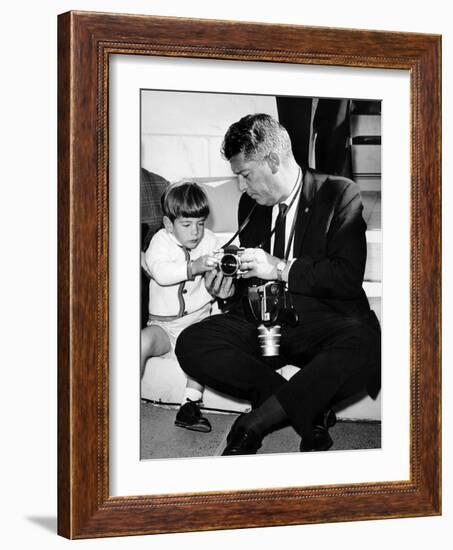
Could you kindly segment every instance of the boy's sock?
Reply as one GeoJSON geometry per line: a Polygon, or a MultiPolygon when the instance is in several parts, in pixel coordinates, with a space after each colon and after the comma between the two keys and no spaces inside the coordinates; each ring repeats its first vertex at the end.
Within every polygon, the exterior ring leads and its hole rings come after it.
{"type": "Polygon", "coordinates": [[[200,390],[188,387],[189,388],[186,388],[182,404],[186,403],[188,401],[200,401],[202,398],[202,393],[200,390]]]}
{"type": "Polygon", "coordinates": [[[185,396],[183,401],[176,415],[175,421],[175,425],[181,427],[191,430],[206,433],[210,432],[212,428],[208,418],[204,417],[200,408],[200,403],[202,396],[202,391],[190,387],[186,387],[185,396]]]}

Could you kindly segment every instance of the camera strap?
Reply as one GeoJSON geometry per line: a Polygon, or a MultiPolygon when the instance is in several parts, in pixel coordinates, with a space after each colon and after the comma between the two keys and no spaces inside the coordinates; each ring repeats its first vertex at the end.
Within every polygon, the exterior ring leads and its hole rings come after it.
{"type": "Polygon", "coordinates": [[[229,246],[239,234],[243,231],[250,221],[251,218],[257,206],[256,202],[251,209],[245,220],[243,222],[231,239],[220,248],[225,248],[229,246]]]}
{"type": "MultiPolygon", "coordinates": [[[[221,248],[227,248],[246,227],[249,223],[254,212],[257,206],[256,202],[251,209],[247,216],[238,229],[228,242],[224,244],[221,248]]],[[[300,195],[300,191],[302,186],[302,172],[299,166],[298,178],[297,176],[296,184],[298,188],[282,218],[285,219],[293,204],[300,195]]],[[[289,253],[293,239],[294,239],[295,227],[300,202],[299,200],[294,218],[288,242],[284,259],[287,260],[289,256],[289,253]]],[[[275,224],[269,235],[258,244],[256,248],[263,248],[265,242],[273,236],[276,230],[276,224],[275,224]]]]}
{"type": "MultiPolygon", "coordinates": [[[[296,182],[297,190],[289,204],[288,207],[282,217],[285,220],[287,215],[294,203],[297,198],[300,197],[300,193],[302,185],[302,172],[300,166],[296,182]]],[[[295,232],[295,228],[298,212],[300,202],[299,200],[296,210],[289,237],[284,259],[288,261],[289,254],[294,236],[295,232]]],[[[276,222],[273,228],[270,233],[256,248],[262,248],[265,242],[271,238],[274,234],[276,230],[276,222]]]]}
{"type": "MultiPolygon", "coordinates": [[[[288,241],[285,253],[284,260],[287,261],[289,257],[292,244],[294,239],[296,223],[298,216],[299,208],[300,204],[300,200],[299,199],[296,209],[288,241]]],[[[300,192],[300,188],[296,194],[296,198],[299,194],[300,192]]],[[[301,183],[300,186],[298,187],[301,187],[301,183]]]]}

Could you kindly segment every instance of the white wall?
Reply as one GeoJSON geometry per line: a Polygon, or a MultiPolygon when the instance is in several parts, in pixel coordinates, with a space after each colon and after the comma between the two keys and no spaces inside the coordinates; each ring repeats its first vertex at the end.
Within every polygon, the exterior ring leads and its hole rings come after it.
{"type": "Polygon", "coordinates": [[[228,162],[221,157],[220,151],[223,138],[229,126],[248,113],[263,112],[277,117],[276,96],[178,92],[142,90],[141,116],[142,122],[141,163],[144,168],[160,175],[171,181],[176,181],[186,178],[194,178],[203,186],[208,196],[211,208],[207,226],[215,232],[234,232],[237,227],[237,206],[241,194],[228,162]]]}
{"type": "Polygon", "coordinates": [[[143,90],[142,95],[142,166],[161,175],[171,181],[178,180],[184,177],[228,177],[232,176],[228,161],[221,159],[220,152],[222,140],[229,126],[248,113],[264,112],[277,117],[276,101],[274,96],[262,96],[226,94],[153,91],[143,90]]]}
{"type": "MultiPolygon", "coordinates": [[[[449,466],[452,460],[452,399],[444,399],[444,516],[440,517],[190,534],[69,542],[55,536],[56,494],[56,124],[56,14],[71,9],[249,20],[329,26],[444,33],[444,151],[452,151],[453,121],[450,98],[453,94],[452,78],[453,30],[447,2],[433,0],[428,4],[415,0],[411,4],[382,0],[372,9],[357,0],[303,3],[286,0],[268,4],[239,1],[215,2],[172,0],[70,0],[30,2],[19,1],[3,5],[2,14],[2,73],[0,125],[2,198],[0,205],[2,277],[1,294],[1,361],[3,376],[0,392],[1,420],[1,489],[2,547],[9,549],[30,548],[153,548],[157,549],[192,548],[272,548],[286,546],[303,547],[380,550],[403,545],[414,550],[430,548],[448,549],[452,543],[446,539],[453,522],[453,475],[449,466]]],[[[453,307],[451,298],[452,256],[452,160],[445,155],[444,220],[444,269],[446,273],[444,291],[444,396],[453,392],[451,328],[453,307]]]]}

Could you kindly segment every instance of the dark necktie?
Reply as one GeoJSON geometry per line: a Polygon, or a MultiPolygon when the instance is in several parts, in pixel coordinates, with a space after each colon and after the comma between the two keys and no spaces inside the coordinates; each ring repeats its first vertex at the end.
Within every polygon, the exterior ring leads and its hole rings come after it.
{"type": "Polygon", "coordinates": [[[273,256],[279,258],[284,259],[285,251],[285,225],[286,223],[285,214],[288,207],[284,202],[279,205],[279,212],[275,224],[275,234],[273,256]]]}

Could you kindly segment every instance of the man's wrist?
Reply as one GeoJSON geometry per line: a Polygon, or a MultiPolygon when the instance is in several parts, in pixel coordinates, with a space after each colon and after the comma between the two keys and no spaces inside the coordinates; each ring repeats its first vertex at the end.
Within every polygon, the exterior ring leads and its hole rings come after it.
{"type": "Polygon", "coordinates": [[[287,263],[285,260],[281,260],[279,259],[275,266],[276,276],[277,280],[279,281],[283,281],[283,274],[286,267],[287,263]]]}
{"type": "Polygon", "coordinates": [[[286,262],[286,264],[284,269],[282,273],[282,280],[287,283],[289,282],[289,274],[292,266],[295,260],[296,259],[292,259],[292,260],[286,262]]]}

